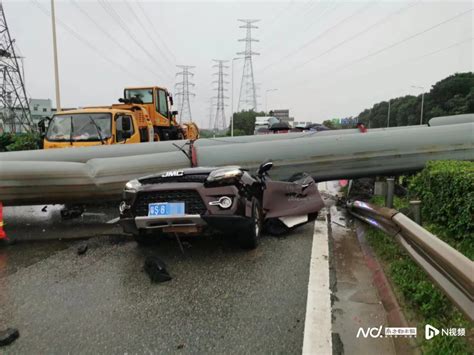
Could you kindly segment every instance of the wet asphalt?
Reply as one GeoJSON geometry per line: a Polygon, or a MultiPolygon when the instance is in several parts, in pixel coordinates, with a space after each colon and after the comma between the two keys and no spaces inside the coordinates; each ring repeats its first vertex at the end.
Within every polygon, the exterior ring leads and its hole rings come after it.
{"type": "Polygon", "coordinates": [[[175,240],[163,240],[152,247],[140,247],[130,238],[119,234],[96,237],[88,240],[88,251],[82,256],[77,255],[77,249],[84,241],[25,242],[0,249],[0,328],[17,327],[21,337],[9,346],[0,350],[9,353],[207,353],[301,353],[313,230],[313,223],[297,229],[284,238],[264,236],[258,249],[251,251],[240,250],[231,240],[221,237],[188,239],[184,244],[185,254],[182,254],[175,240]],[[143,269],[145,258],[152,255],[160,257],[166,264],[173,280],[159,284],[152,284],[143,269]]]}

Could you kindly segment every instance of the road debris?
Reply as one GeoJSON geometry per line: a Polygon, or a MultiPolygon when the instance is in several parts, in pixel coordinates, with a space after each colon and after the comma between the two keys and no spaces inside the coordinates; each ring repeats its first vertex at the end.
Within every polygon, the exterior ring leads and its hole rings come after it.
{"type": "Polygon", "coordinates": [[[79,246],[77,249],[77,253],[78,255],[82,255],[86,253],[88,249],[88,245],[89,244],[85,243],[80,245],[79,246]]]}
{"type": "Polygon", "coordinates": [[[167,271],[165,263],[159,258],[155,256],[150,256],[145,259],[144,269],[150,278],[151,281],[155,283],[159,283],[172,280],[172,278],[167,271]]]}
{"type": "Polygon", "coordinates": [[[16,340],[19,336],[19,332],[17,329],[13,328],[7,328],[6,330],[2,331],[0,331],[0,346],[6,346],[10,344],[16,340]]]}

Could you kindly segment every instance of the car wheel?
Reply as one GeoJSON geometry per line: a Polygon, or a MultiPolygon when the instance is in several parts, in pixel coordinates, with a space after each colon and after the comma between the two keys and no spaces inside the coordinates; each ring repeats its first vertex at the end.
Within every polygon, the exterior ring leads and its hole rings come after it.
{"type": "Polygon", "coordinates": [[[134,234],[134,238],[136,242],[140,245],[148,246],[151,245],[157,244],[162,234],[161,232],[150,232],[146,230],[140,229],[137,234],[134,234]]]}
{"type": "Polygon", "coordinates": [[[266,221],[265,226],[265,230],[271,235],[279,237],[284,235],[288,233],[290,230],[282,221],[277,218],[271,218],[266,221]]]}
{"type": "Polygon", "coordinates": [[[261,207],[259,201],[256,199],[254,199],[252,205],[252,211],[251,222],[247,228],[243,231],[240,236],[240,246],[245,249],[254,249],[258,246],[260,238],[262,227],[262,223],[263,219],[261,207]]]}

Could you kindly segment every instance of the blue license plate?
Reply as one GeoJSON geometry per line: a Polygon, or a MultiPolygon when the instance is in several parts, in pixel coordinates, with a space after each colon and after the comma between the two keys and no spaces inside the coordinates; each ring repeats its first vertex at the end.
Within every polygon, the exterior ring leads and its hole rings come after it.
{"type": "Polygon", "coordinates": [[[164,203],[150,203],[149,206],[148,216],[158,216],[179,215],[185,215],[185,202],[166,202],[164,203]]]}

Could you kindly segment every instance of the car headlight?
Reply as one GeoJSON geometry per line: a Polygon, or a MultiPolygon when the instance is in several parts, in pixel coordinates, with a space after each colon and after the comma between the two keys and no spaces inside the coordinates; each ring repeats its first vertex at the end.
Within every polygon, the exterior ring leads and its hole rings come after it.
{"type": "Polygon", "coordinates": [[[217,169],[211,172],[207,178],[207,182],[212,182],[223,181],[229,179],[235,179],[239,178],[243,175],[243,171],[238,167],[225,167],[227,168],[217,169]]]}
{"type": "Polygon", "coordinates": [[[125,184],[125,190],[133,191],[137,191],[135,190],[138,189],[139,186],[141,186],[140,182],[138,180],[134,179],[129,181],[125,184]]]}

